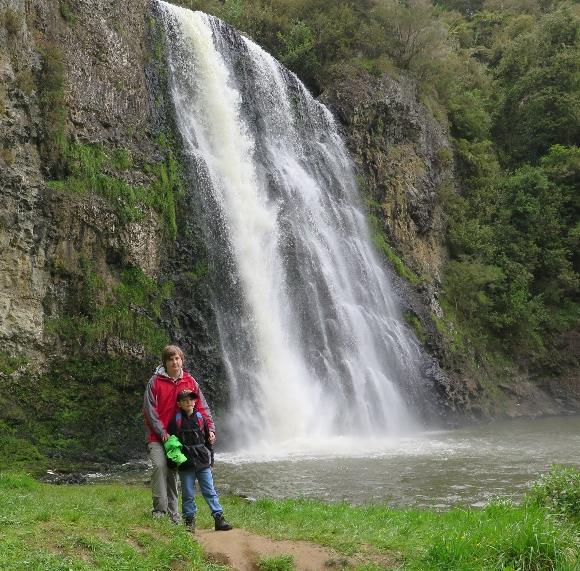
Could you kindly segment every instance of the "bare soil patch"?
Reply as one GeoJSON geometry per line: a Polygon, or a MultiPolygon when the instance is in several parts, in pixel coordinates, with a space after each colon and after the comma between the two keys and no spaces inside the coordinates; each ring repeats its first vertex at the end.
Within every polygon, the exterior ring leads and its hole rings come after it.
{"type": "Polygon", "coordinates": [[[194,537],[199,542],[207,556],[211,561],[225,565],[236,571],[256,571],[258,562],[263,558],[281,555],[291,555],[294,559],[296,571],[316,571],[334,569],[348,569],[355,563],[354,559],[346,557],[330,549],[304,541],[275,540],[251,533],[242,529],[234,529],[227,532],[217,532],[210,530],[197,530],[194,537]]]}

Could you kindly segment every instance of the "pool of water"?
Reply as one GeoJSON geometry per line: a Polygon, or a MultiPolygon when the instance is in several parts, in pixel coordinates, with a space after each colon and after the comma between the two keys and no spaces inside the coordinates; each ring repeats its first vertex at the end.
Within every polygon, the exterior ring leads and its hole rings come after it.
{"type": "MultiPolygon", "coordinates": [[[[394,439],[363,441],[341,438],[304,442],[294,441],[272,448],[261,445],[249,450],[217,454],[214,475],[219,493],[232,493],[256,498],[265,497],[282,498],[299,497],[356,503],[385,503],[390,505],[445,508],[457,505],[482,506],[495,497],[519,500],[529,485],[554,463],[580,466],[580,416],[517,420],[455,430],[425,432],[394,439]]],[[[115,479],[145,477],[146,462],[105,477],[115,479]]]]}

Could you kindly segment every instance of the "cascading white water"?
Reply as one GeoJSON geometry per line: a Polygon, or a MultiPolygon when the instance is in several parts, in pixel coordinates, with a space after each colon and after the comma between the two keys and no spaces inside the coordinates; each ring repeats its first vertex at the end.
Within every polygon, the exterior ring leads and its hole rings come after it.
{"type": "Polygon", "coordinates": [[[256,442],[278,446],[290,440],[322,439],[336,435],[387,435],[410,429],[415,423],[397,387],[412,388],[420,379],[417,365],[418,347],[403,327],[385,274],[373,250],[359,199],[351,164],[329,111],[310,96],[299,80],[263,50],[216,18],[160,2],[160,12],[167,32],[171,90],[179,130],[196,171],[210,256],[218,271],[215,306],[222,348],[231,384],[231,430],[243,443],[256,442]]]}

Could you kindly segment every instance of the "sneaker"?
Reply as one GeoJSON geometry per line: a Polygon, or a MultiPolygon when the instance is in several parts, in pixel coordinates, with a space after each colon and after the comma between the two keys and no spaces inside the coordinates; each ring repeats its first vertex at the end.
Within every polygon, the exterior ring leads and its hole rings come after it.
{"type": "Polygon", "coordinates": [[[214,515],[215,525],[215,530],[218,531],[228,531],[234,528],[233,527],[233,526],[228,523],[224,518],[223,514],[222,513],[218,513],[214,515]]]}
{"type": "Polygon", "coordinates": [[[169,514],[170,519],[173,524],[177,525],[181,524],[182,518],[181,520],[181,515],[177,513],[172,513],[174,514],[169,514]]]}
{"type": "Polygon", "coordinates": [[[196,521],[195,516],[186,516],[185,519],[185,526],[187,531],[193,532],[195,531],[195,527],[196,521]]]}

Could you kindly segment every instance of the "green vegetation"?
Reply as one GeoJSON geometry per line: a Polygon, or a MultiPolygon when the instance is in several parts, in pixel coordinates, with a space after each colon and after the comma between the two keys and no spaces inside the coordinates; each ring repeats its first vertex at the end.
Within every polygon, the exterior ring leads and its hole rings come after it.
{"type": "Polygon", "coordinates": [[[367,217],[370,224],[373,242],[378,251],[382,253],[391,264],[396,273],[414,285],[418,285],[422,283],[422,279],[405,265],[403,261],[388,243],[385,237],[385,231],[384,226],[379,216],[374,213],[371,209],[380,210],[380,205],[369,201],[369,211],[367,217]]]}
{"type": "Polygon", "coordinates": [[[560,517],[568,518],[576,523],[580,525],[580,470],[570,467],[554,466],[550,472],[541,476],[534,484],[528,495],[528,500],[531,505],[538,506],[543,506],[550,512],[560,517]]]}
{"type": "MultiPolygon", "coordinates": [[[[16,435],[23,434],[43,457],[36,462],[39,470],[48,465],[64,467],[107,459],[121,460],[139,454],[142,437],[142,420],[139,413],[144,382],[151,373],[151,357],[158,354],[169,341],[169,335],[161,320],[162,306],[172,295],[173,283],[149,278],[140,267],[127,264],[121,250],[117,258],[104,267],[82,252],[78,258],[62,259],[55,255],[50,261],[51,272],[68,283],[66,302],[59,313],[45,323],[45,335],[52,336],[54,345],[61,348],[65,356],[53,359],[39,376],[37,397],[43,417],[34,423],[26,412],[26,399],[17,400],[7,422],[16,435]],[[117,355],[125,355],[125,362],[117,355]]],[[[174,239],[177,232],[175,207],[182,190],[181,176],[170,144],[165,139],[161,147],[166,160],[157,164],[135,165],[130,152],[124,148],[106,149],[100,145],[68,144],[60,158],[61,178],[48,183],[58,191],[84,194],[95,193],[105,197],[114,206],[120,221],[127,223],[144,219],[148,207],[160,213],[167,239],[174,239]],[[140,169],[148,174],[151,181],[149,185],[128,184],[132,169],[140,169]]],[[[7,394],[25,396],[25,388],[15,376],[2,381],[7,394]]]]}
{"type": "Polygon", "coordinates": [[[150,185],[132,185],[123,180],[122,174],[133,166],[131,155],[126,149],[117,149],[109,153],[102,145],[92,145],[72,144],[68,146],[64,158],[67,175],[59,180],[53,180],[49,184],[52,188],[80,193],[94,192],[105,197],[115,206],[121,219],[126,222],[136,221],[145,217],[144,207],[149,207],[160,213],[165,223],[165,228],[171,238],[175,239],[177,231],[175,207],[176,197],[182,196],[183,188],[180,171],[171,149],[167,149],[165,162],[151,165],[145,165],[143,170],[151,176],[153,181],[150,185]]]}
{"type": "Polygon", "coordinates": [[[43,136],[40,143],[41,156],[51,176],[58,177],[64,173],[68,141],[66,129],[66,107],[64,91],[64,66],[62,53],[57,45],[51,43],[47,43],[42,53],[42,67],[38,83],[39,102],[43,119],[43,136]]]}
{"type": "MultiPolygon", "coordinates": [[[[27,440],[43,458],[37,457],[36,468],[41,471],[49,465],[63,467],[107,460],[121,461],[140,454],[142,447],[142,419],[140,413],[144,383],[149,377],[155,362],[154,358],[169,341],[168,333],[161,321],[162,304],[172,295],[172,282],[159,283],[145,275],[139,267],[125,267],[119,271],[118,281],[97,272],[91,261],[81,257],[77,267],[70,269],[62,260],[52,260],[53,272],[66,275],[71,285],[70,298],[62,314],[46,323],[45,333],[54,337],[54,346],[59,347],[62,355],[51,360],[42,371],[25,375],[11,374],[20,363],[0,358],[0,364],[9,374],[0,380],[0,403],[12,443],[27,440]],[[30,383],[34,384],[34,398],[30,398],[30,383]]],[[[2,455],[1,467],[10,458],[2,455]]]]}
{"type": "Polygon", "coordinates": [[[75,23],[76,18],[73,7],[69,1],[65,0],[59,0],[59,10],[62,17],[65,21],[71,24],[75,23]]]}
{"type": "Polygon", "coordinates": [[[15,79],[15,83],[18,88],[24,93],[29,96],[33,94],[36,88],[35,80],[33,75],[32,70],[25,68],[19,70],[16,74],[15,79]]]}
{"type": "Polygon", "coordinates": [[[3,539],[0,546],[0,567],[7,570],[36,569],[46,571],[102,569],[126,570],[197,569],[207,571],[225,568],[206,562],[199,547],[182,527],[176,529],[169,521],[151,520],[149,513],[150,494],[143,488],[115,485],[83,486],[54,486],[38,484],[28,476],[0,473],[0,523],[3,539]]]}
{"type": "Polygon", "coordinates": [[[0,351],[0,372],[8,375],[12,374],[19,367],[26,364],[26,360],[21,357],[14,357],[3,351],[0,351]]]}
{"type": "MultiPolygon", "coordinates": [[[[578,522],[546,506],[542,495],[535,494],[533,500],[520,507],[499,500],[482,509],[457,508],[444,512],[371,506],[351,506],[344,503],[331,504],[306,500],[261,500],[251,502],[235,497],[223,497],[223,503],[229,519],[238,527],[276,538],[309,540],[334,549],[345,556],[357,555],[364,563],[354,567],[357,571],[382,569],[433,570],[551,570],[570,571],[578,567],[580,548],[580,529],[578,522]]],[[[25,561],[27,568],[48,570],[73,569],[224,569],[205,559],[198,545],[182,526],[175,527],[166,520],[150,519],[150,492],[142,486],[114,485],[57,486],[38,483],[24,474],[0,472],[0,526],[3,538],[0,548],[0,566],[4,569],[20,569],[25,561]]],[[[578,469],[568,468],[571,477],[565,481],[549,476],[551,495],[557,488],[559,496],[578,494],[578,469]]],[[[263,558],[259,569],[292,570],[290,556],[263,558]]],[[[198,528],[211,528],[210,515],[204,505],[198,515],[198,528]]],[[[551,473],[562,473],[560,468],[551,473]]]]}
{"type": "Polygon", "coordinates": [[[192,269],[193,270],[188,271],[183,274],[188,280],[192,284],[194,284],[202,279],[211,273],[213,269],[207,262],[202,260],[197,260],[192,269]]]}
{"type": "Polygon", "coordinates": [[[264,557],[259,561],[257,566],[260,571],[291,571],[295,569],[293,556],[289,555],[278,555],[280,556],[264,557]]]}
{"type": "Polygon", "coordinates": [[[151,374],[151,365],[141,364],[126,359],[87,354],[83,357],[72,355],[49,365],[38,375],[14,375],[0,379],[0,402],[4,420],[0,422],[0,469],[25,468],[36,474],[42,474],[49,468],[68,471],[105,461],[121,462],[141,454],[143,449],[143,422],[140,413],[144,384],[151,374]]]}
{"type": "Polygon", "coordinates": [[[577,297],[579,282],[577,253],[578,249],[577,234],[578,206],[573,183],[580,175],[580,149],[576,147],[553,146],[537,166],[525,165],[507,175],[485,172],[490,167],[481,154],[482,147],[471,146],[472,155],[467,155],[468,144],[458,147],[464,170],[470,168],[475,175],[473,185],[465,189],[464,194],[450,203],[449,241],[454,258],[448,266],[444,287],[447,301],[455,307],[459,325],[468,329],[473,338],[498,338],[517,356],[531,356],[546,365],[558,368],[557,354],[551,353],[550,341],[577,324],[580,313],[577,297]]]}
{"type": "Polygon", "coordinates": [[[404,317],[407,323],[411,326],[415,333],[418,339],[421,343],[425,343],[427,340],[427,335],[425,330],[418,316],[412,312],[408,311],[404,313],[404,317]]]}
{"type": "Polygon", "coordinates": [[[20,434],[13,428],[0,420],[0,470],[8,468],[14,469],[25,468],[34,465],[39,472],[46,468],[45,458],[35,445],[30,442],[27,438],[22,438],[20,434]]]}
{"type": "Polygon", "coordinates": [[[119,284],[109,290],[100,275],[94,270],[90,261],[80,258],[80,274],[77,279],[78,287],[73,305],[75,309],[47,323],[47,331],[57,335],[64,340],[72,340],[84,351],[91,351],[101,342],[110,342],[114,339],[142,346],[148,354],[159,354],[163,346],[170,342],[166,331],[158,325],[162,303],[170,297],[173,286],[171,282],[160,285],[154,280],[146,276],[140,268],[128,267],[121,271],[119,284]]]}

